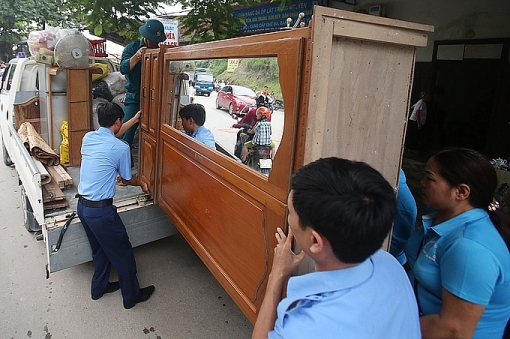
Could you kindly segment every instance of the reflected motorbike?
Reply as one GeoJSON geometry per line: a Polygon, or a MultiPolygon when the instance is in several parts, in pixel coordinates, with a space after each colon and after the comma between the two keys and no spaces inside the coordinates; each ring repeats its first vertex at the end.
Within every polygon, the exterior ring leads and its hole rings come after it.
{"type": "Polygon", "coordinates": [[[258,107],[265,107],[270,109],[271,114],[272,114],[274,110],[273,106],[273,102],[274,100],[271,96],[267,95],[260,94],[256,99],[257,108],[258,107]]]}
{"type": "Polygon", "coordinates": [[[235,146],[234,150],[234,154],[237,158],[241,159],[242,150],[245,143],[253,139],[254,134],[252,134],[248,132],[251,127],[249,124],[245,124],[242,126],[240,126],[240,130],[237,133],[237,137],[235,146]]]}
{"type": "Polygon", "coordinates": [[[282,100],[275,98],[274,97],[273,105],[273,109],[276,110],[283,110],[284,108],[284,104],[283,100],[282,100]]]}
{"type": "Polygon", "coordinates": [[[271,145],[265,146],[258,145],[250,149],[248,155],[246,159],[246,164],[250,167],[263,174],[267,176],[270,172],[272,167],[272,149],[271,145]]]}

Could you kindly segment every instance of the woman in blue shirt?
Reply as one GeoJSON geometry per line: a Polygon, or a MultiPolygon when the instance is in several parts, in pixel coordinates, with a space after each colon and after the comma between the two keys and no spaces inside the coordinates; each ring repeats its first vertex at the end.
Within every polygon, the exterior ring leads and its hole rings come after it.
{"type": "Polygon", "coordinates": [[[420,320],[423,338],[502,338],[510,313],[510,260],[509,245],[510,223],[508,218],[499,208],[499,204],[492,198],[497,185],[497,179],[495,171],[486,158],[476,151],[460,148],[452,148],[441,151],[432,157],[426,164],[425,175],[421,182],[423,202],[431,208],[432,213],[423,216],[423,228],[412,234],[404,249],[414,276],[415,291],[422,316],[420,320]]]}

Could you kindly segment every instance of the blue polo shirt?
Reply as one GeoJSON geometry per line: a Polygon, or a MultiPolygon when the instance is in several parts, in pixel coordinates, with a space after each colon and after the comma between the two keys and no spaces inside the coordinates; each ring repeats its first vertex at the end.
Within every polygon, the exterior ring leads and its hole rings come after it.
{"type": "Polygon", "coordinates": [[[502,238],[491,221],[487,212],[482,209],[472,209],[440,224],[432,226],[435,215],[431,214],[423,216],[423,222],[424,230],[419,230],[412,234],[405,248],[406,253],[409,263],[418,282],[418,298],[423,315],[436,314],[440,312],[442,304],[442,287],[457,297],[475,304],[487,306],[478,324],[473,338],[501,338],[506,324],[510,316],[510,253],[502,238]],[[417,251],[423,238],[423,247],[417,258],[417,251]]]}
{"type": "Polygon", "coordinates": [[[417,213],[417,206],[414,198],[406,182],[406,177],[404,172],[401,168],[400,172],[397,197],[397,215],[394,221],[391,242],[390,252],[402,265],[406,263],[407,259],[404,253],[404,247],[408,239],[415,228],[417,213]]]}
{"type": "Polygon", "coordinates": [[[389,338],[421,338],[418,311],[414,294],[406,274],[401,265],[388,253],[380,250],[357,266],[338,270],[314,272],[290,278],[287,290],[287,297],[280,302],[277,309],[277,318],[274,329],[269,334],[268,338],[318,338],[323,339],[354,338],[358,339],[389,338]]]}
{"type": "Polygon", "coordinates": [[[131,70],[129,65],[130,63],[130,59],[141,47],[145,46],[143,39],[132,42],[125,47],[122,53],[120,67],[120,71],[126,78],[125,86],[126,92],[125,104],[139,103],[140,101],[141,73],[142,63],[140,60],[131,70]]]}
{"type": "MultiPolygon", "coordinates": [[[[203,126],[199,126],[193,133],[189,134],[188,135],[197,140],[203,143],[207,146],[211,148],[216,149],[215,145],[215,141],[213,133],[210,130],[203,126]]],[[[180,130],[184,133],[187,134],[185,130],[180,130]]]]}
{"type": "Polygon", "coordinates": [[[124,179],[131,180],[131,170],[130,149],[128,145],[120,139],[116,138],[111,130],[101,126],[98,130],[86,133],[82,141],[81,153],[82,157],[80,172],[80,181],[78,187],[78,193],[88,200],[97,201],[105,199],[113,198],[115,194],[116,180],[118,174],[124,179]]]}

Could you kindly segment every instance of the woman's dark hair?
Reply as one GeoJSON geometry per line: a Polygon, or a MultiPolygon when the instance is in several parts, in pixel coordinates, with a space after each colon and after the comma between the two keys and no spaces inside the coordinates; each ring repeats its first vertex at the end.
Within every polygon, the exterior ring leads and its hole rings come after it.
{"type": "Polygon", "coordinates": [[[439,175],[447,181],[451,186],[455,187],[464,184],[470,187],[470,195],[469,200],[472,205],[477,208],[482,208],[488,211],[491,220],[509,248],[510,248],[510,218],[506,215],[498,208],[494,210],[489,210],[488,207],[493,201],[495,191],[497,187],[497,176],[495,170],[486,157],[474,150],[463,148],[448,148],[440,151],[432,157],[438,167],[439,175]]]}
{"type": "Polygon", "coordinates": [[[381,247],[391,228],[396,212],[396,199],[394,190],[379,172],[365,163],[336,158],[322,158],[299,169],[292,177],[291,187],[293,191],[292,203],[299,218],[301,228],[310,227],[325,237],[329,242],[336,257],[344,263],[359,263],[364,261],[381,247]]]}

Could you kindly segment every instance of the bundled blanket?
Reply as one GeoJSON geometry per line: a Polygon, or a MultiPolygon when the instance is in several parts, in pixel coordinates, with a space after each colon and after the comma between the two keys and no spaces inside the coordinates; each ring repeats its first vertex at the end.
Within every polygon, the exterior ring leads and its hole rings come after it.
{"type": "Polygon", "coordinates": [[[28,122],[23,122],[18,131],[18,135],[31,155],[42,163],[48,166],[52,166],[59,165],[60,161],[59,157],[49,146],[41,137],[32,125],[28,122]]]}

